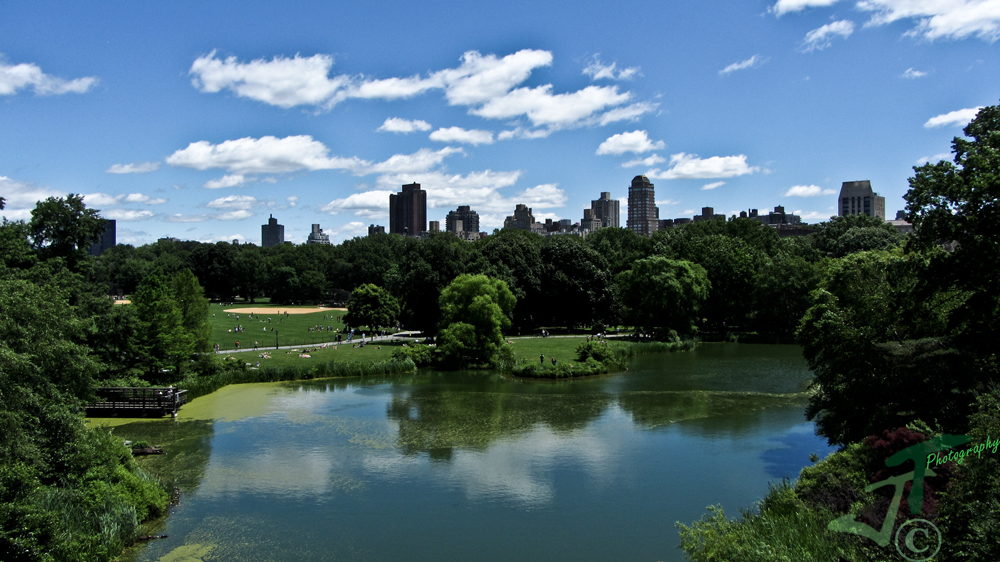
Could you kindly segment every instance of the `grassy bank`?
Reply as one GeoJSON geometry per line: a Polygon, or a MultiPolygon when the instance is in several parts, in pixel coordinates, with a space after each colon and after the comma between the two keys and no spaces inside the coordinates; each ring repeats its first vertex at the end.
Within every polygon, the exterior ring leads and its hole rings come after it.
{"type": "Polygon", "coordinates": [[[312,310],[317,307],[298,307],[263,304],[242,304],[238,303],[230,306],[221,306],[217,303],[210,306],[210,321],[212,328],[211,345],[219,344],[220,349],[227,350],[235,349],[238,340],[242,349],[252,348],[254,341],[259,342],[260,347],[273,349],[276,344],[284,345],[309,345],[334,341],[339,330],[343,332],[345,324],[337,319],[347,313],[341,310],[330,309],[302,314],[292,314],[284,315],[283,311],[312,310]],[[261,314],[227,313],[225,310],[251,308],[261,311],[261,314]],[[241,332],[234,331],[239,324],[243,328],[241,332]]]}
{"type": "MultiPolygon", "coordinates": [[[[551,360],[555,355],[546,356],[543,361],[541,357],[537,363],[532,360],[520,360],[510,368],[510,373],[516,376],[531,378],[567,378],[602,374],[626,370],[630,359],[638,355],[652,353],[686,351],[691,349],[697,344],[691,340],[672,342],[588,342],[582,337],[573,350],[574,361],[557,359],[554,365],[551,360]]],[[[565,345],[558,346],[565,353],[565,345]]]]}
{"type": "Polygon", "coordinates": [[[413,371],[417,367],[411,360],[388,359],[365,362],[330,361],[305,363],[297,365],[290,364],[264,367],[259,369],[248,369],[243,365],[225,370],[208,376],[193,376],[180,381],[177,386],[188,391],[188,400],[209,394],[227,385],[234,384],[303,380],[320,378],[379,376],[413,371]]]}

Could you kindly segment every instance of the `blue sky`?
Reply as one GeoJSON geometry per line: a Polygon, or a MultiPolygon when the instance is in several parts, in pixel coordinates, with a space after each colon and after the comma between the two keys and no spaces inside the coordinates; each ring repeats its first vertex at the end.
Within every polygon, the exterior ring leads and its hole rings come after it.
{"type": "Polygon", "coordinates": [[[7,219],[26,218],[37,199],[76,192],[118,224],[118,241],[140,245],[164,236],[206,241],[238,239],[260,244],[260,227],[271,213],[285,226],[286,240],[302,242],[315,222],[337,241],[364,234],[369,223],[388,225],[388,193],[416,180],[428,191],[428,220],[440,220],[457,205],[472,205],[486,230],[499,226],[517,202],[530,205],[537,217],[581,219],[583,209],[604,190],[624,200],[631,177],[646,173],[655,184],[661,219],[690,216],[706,205],[727,214],[782,205],[813,223],[831,216],[840,182],[867,179],[885,199],[889,219],[900,208],[914,164],[948,156],[951,141],[980,107],[1000,100],[1000,0],[813,0],[670,2],[533,2],[101,2],[5,2],[0,5],[0,195],[8,199],[7,219]]]}

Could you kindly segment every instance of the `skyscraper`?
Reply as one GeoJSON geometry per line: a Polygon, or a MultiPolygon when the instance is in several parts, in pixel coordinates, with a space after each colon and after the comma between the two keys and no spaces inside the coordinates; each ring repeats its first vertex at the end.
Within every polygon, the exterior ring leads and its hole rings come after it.
{"type": "Polygon", "coordinates": [[[523,204],[516,204],[514,214],[506,217],[503,228],[510,228],[520,230],[532,230],[533,226],[536,225],[532,212],[532,209],[523,204]]]}
{"type": "Polygon", "coordinates": [[[872,191],[870,180],[843,182],[839,197],[838,216],[845,216],[861,214],[879,218],[885,221],[885,198],[872,191]]]}
{"type": "Polygon", "coordinates": [[[324,234],[319,224],[312,224],[311,233],[308,235],[306,243],[309,244],[331,244],[328,234],[324,234]]]}
{"type": "Polygon", "coordinates": [[[421,189],[420,184],[415,183],[402,186],[402,193],[390,194],[389,210],[390,218],[390,233],[413,236],[419,236],[427,231],[426,206],[426,192],[421,189]]]}
{"type": "Polygon", "coordinates": [[[471,210],[470,206],[459,206],[456,211],[450,211],[446,218],[446,230],[457,235],[463,232],[479,233],[479,214],[475,211],[471,210]]]}
{"type": "Polygon", "coordinates": [[[262,234],[261,238],[262,242],[262,247],[270,247],[284,243],[284,226],[279,224],[275,218],[271,215],[267,224],[262,225],[261,229],[262,234]]]}
{"type": "Polygon", "coordinates": [[[619,200],[611,198],[610,192],[602,192],[599,200],[593,200],[591,205],[592,219],[600,221],[600,227],[620,227],[619,216],[619,200]]]}
{"type": "Polygon", "coordinates": [[[654,186],[645,175],[633,177],[629,190],[629,198],[627,228],[643,236],[650,236],[658,229],[659,223],[658,209],[655,204],[654,186]]]}
{"type": "Polygon", "coordinates": [[[116,220],[112,219],[104,219],[104,230],[101,234],[99,240],[91,244],[88,253],[93,256],[98,256],[106,250],[116,245],[116,220]]]}

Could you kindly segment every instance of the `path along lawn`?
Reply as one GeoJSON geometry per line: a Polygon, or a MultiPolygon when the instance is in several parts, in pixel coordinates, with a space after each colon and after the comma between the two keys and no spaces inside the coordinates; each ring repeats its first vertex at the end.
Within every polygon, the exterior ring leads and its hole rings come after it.
{"type": "MultiPolygon", "coordinates": [[[[278,350],[261,348],[256,352],[242,352],[230,354],[234,359],[250,363],[255,367],[259,361],[261,368],[271,366],[297,365],[335,361],[368,361],[389,359],[394,351],[404,344],[401,342],[383,342],[369,343],[362,347],[355,347],[357,342],[349,344],[343,343],[335,346],[331,345],[326,348],[302,345],[295,350],[282,349],[278,350]],[[271,358],[259,357],[266,354],[271,358]],[[305,353],[310,357],[300,357],[305,353]]],[[[587,340],[585,336],[575,337],[526,338],[509,340],[517,356],[530,361],[539,361],[539,354],[544,354],[546,364],[551,366],[551,359],[555,357],[558,363],[576,362],[576,347],[587,340]]],[[[283,337],[281,345],[286,345],[283,337]]]]}

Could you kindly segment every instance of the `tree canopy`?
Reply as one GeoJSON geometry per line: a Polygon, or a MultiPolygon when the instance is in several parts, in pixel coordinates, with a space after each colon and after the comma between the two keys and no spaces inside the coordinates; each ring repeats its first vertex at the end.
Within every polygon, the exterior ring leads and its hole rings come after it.
{"type": "Polygon", "coordinates": [[[442,329],[439,339],[442,349],[453,357],[460,353],[478,362],[488,362],[494,359],[504,342],[502,330],[511,326],[510,316],[515,308],[516,300],[505,281],[482,275],[462,274],[451,282],[442,292],[440,299],[442,315],[442,329]]]}

